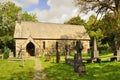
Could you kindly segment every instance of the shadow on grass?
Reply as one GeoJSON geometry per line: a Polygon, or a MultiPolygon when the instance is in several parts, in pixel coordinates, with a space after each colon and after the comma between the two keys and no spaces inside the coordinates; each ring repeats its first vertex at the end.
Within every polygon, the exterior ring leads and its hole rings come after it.
{"type": "MultiPolygon", "coordinates": [[[[76,76],[76,75],[73,71],[73,70],[72,66],[70,66],[64,63],[59,63],[61,64],[57,64],[48,68],[45,69],[46,74],[48,78],[48,79],[53,80],[69,80],[73,79],[74,80],[78,78],[78,76],[76,76]]],[[[54,64],[56,63],[51,63],[54,64]]]]}
{"type": "Polygon", "coordinates": [[[86,67],[87,73],[84,75],[79,76],[74,73],[73,66],[68,65],[64,63],[56,64],[57,63],[45,62],[47,63],[45,64],[50,63],[54,65],[46,68],[45,67],[45,71],[47,76],[49,80],[120,80],[120,62],[112,62],[97,64],[99,63],[91,64],[86,64],[86,67]]]}

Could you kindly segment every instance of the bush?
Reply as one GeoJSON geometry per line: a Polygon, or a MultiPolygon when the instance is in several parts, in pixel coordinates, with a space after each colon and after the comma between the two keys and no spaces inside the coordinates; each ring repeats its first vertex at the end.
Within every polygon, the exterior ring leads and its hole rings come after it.
{"type": "Polygon", "coordinates": [[[9,48],[5,47],[4,48],[4,59],[8,59],[9,55],[9,50],[10,52],[9,48]]]}

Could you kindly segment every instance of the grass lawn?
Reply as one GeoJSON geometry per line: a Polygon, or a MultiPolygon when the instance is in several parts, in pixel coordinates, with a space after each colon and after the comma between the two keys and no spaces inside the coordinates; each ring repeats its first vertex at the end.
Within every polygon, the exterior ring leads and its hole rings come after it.
{"type": "MultiPolygon", "coordinates": [[[[120,62],[117,61],[113,62],[107,62],[97,63],[93,63],[85,64],[86,66],[86,74],[79,76],[76,74],[74,72],[73,66],[71,66],[65,63],[64,58],[66,57],[62,56],[61,58],[61,62],[59,64],[55,63],[55,55],[54,58],[52,56],[51,61],[47,62],[45,62],[45,58],[40,58],[41,63],[44,68],[44,72],[46,73],[46,77],[48,77],[44,80],[120,80],[120,62]]],[[[32,60],[26,60],[24,64],[26,65],[23,68],[22,66],[22,62],[8,62],[8,60],[1,60],[0,58],[0,80],[32,80],[34,76],[34,70],[33,70],[35,63],[34,65],[34,60],[30,59],[32,60]]]]}
{"type": "Polygon", "coordinates": [[[66,65],[64,61],[61,61],[61,63],[57,64],[52,60],[48,62],[44,62],[45,59],[44,58],[40,58],[43,68],[44,67],[48,80],[120,80],[120,62],[111,62],[93,63],[85,64],[86,66],[86,71],[87,71],[85,75],[83,75],[79,76],[74,73],[73,66],[71,66],[67,64],[66,65]]]}
{"type": "Polygon", "coordinates": [[[22,67],[22,62],[8,62],[8,60],[1,60],[0,58],[0,80],[31,80],[34,76],[33,67],[34,69],[34,60],[26,60],[24,63],[24,67],[22,67]]]}

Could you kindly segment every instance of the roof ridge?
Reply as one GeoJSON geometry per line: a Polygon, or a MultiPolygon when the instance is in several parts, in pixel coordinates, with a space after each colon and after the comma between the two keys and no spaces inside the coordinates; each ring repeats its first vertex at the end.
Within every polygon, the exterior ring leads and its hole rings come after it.
{"type": "Polygon", "coordinates": [[[63,25],[76,26],[85,26],[83,25],[78,25],[68,24],[56,23],[44,22],[38,22],[26,21],[22,21],[21,24],[23,22],[30,23],[28,22],[32,23],[36,23],[45,24],[50,24],[59,25],[63,25]]]}

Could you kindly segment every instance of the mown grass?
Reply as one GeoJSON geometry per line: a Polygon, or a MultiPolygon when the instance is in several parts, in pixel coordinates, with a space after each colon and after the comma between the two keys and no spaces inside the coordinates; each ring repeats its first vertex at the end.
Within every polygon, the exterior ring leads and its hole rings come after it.
{"type": "Polygon", "coordinates": [[[22,66],[22,62],[8,62],[8,60],[1,60],[0,58],[0,80],[32,80],[32,79],[34,76],[34,71],[33,73],[34,69],[33,71],[34,65],[34,61],[32,60],[26,60],[24,63],[24,67],[22,66]]]}
{"type": "Polygon", "coordinates": [[[120,80],[120,62],[107,62],[97,63],[93,63],[85,64],[86,66],[86,74],[79,76],[76,74],[74,72],[73,66],[71,66],[67,64],[66,65],[64,61],[62,61],[58,64],[54,62],[56,61],[52,62],[54,61],[52,60],[48,62],[43,61],[46,59],[44,58],[40,58],[41,62],[42,62],[42,66],[43,66],[45,70],[44,70],[47,76],[48,80],[120,80]]]}

